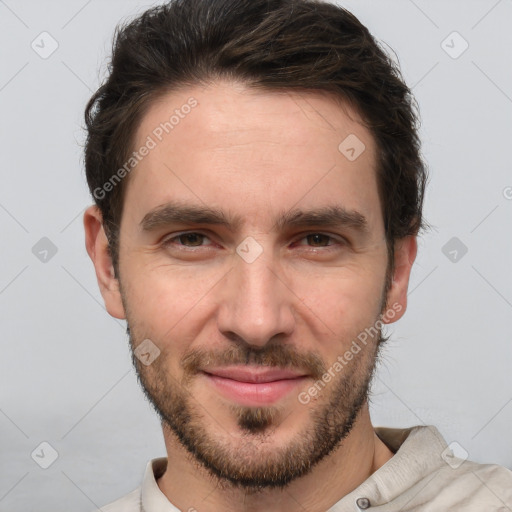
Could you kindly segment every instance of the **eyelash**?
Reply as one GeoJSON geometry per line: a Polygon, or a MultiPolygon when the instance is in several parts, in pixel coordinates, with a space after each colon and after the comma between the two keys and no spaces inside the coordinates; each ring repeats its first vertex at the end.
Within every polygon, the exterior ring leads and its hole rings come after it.
{"type": "MultiPolygon", "coordinates": [[[[190,231],[177,234],[162,241],[162,245],[166,247],[173,245],[181,248],[178,250],[195,251],[202,247],[210,247],[212,244],[193,246],[187,246],[183,244],[174,243],[181,237],[188,235],[197,235],[205,238],[211,241],[207,235],[200,232],[190,231]]],[[[336,237],[330,234],[319,232],[308,232],[310,233],[303,234],[301,238],[297,239],[297,243],[312,236],[319,235],[328,238],[330,243],[325,246],[309,246],[306,244],[300,246],[309,247],[313,249],[320,249],[327,250],[336,245],[347,245],[347,241],[341,237],[336,237]]]]}

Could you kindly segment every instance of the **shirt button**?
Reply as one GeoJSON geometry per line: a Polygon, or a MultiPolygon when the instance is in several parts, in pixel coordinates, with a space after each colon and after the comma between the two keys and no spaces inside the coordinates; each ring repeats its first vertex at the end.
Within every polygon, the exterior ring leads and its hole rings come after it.
{"type": "Polygon", "coordinates": [[[365,510],[371,507],[370,500],[367,498],[360,498],[356,500],[356,504],[359,509],[361,510],[365,510]]]}

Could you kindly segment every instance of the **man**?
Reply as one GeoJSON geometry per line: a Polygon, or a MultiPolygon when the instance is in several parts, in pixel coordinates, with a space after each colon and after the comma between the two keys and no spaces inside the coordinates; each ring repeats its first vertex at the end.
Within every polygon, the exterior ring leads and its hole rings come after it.
{"type": "Polygon", "coordinates": [[[420,155],[412,98],[399,73],[355,16],[332,4],[305,0],[179,0],[151,9],[117,33],[109,77],[91,99],[86,112],[88,135],[85,158],[88,183],[96,203],[85,212],[86,243],[109,314],[127,321],[134,362],[143,390],[161,418],[167,457],[149,461],[142,486],[102,511],[310,511],[453,511],[512,510],[512,473],[504,468],[451,458],[445,442],[433,426],[401,430],[372,427],[367,395],[383,337],[382,325],[394,322],[405,313],[409,276],[417,251],[416,236],[423,226],[422,205],[426,174],[420,155]]]}

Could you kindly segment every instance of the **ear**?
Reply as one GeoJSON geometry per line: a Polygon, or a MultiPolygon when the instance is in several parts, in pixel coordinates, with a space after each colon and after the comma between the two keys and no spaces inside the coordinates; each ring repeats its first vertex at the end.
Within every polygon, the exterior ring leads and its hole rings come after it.
{"type": "Polygon", "coordinates": [[[417,240],[416,236],[407,236],[395,242],[394,253],[394,268],[391,285],[387,297],[387,310],[389,314],[384,314],[382,320],[385,323],[393,323],[403,316],[407,307],[407,294],[409,281],[411,270],[417,254],[417,240]]]}
{"type": "Polygon", "coordinates": [[[103,227],[102,216],[98,207],[93,205],[85,210],[84,217],[85,241],[87,251],[94,265],[98,284],[108,313],[115,318],[124,319],[125,313],[121,298],[119,286],[119,282],[114,273],[114,269],[109,251],[108,240],[103,227]]]}

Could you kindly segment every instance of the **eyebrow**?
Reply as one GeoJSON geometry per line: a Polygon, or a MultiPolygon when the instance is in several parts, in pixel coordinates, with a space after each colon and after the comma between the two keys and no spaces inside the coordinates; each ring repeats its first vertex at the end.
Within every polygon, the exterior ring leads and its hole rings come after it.
{"type": "MultiPolygon", "coordinates": [[[[170,202],[159,206],[146,214],[140,222],[141,231],[150,232],[174,224],[197,225],[215,225],[225,227],[232,231],[237,231],[243,225],[243,218],[239,216],[229,217],[222,210],[205,206],[186,205],[174,202],[170,202]]],[[[349,210],[337,205],[333,205],[310,210],[293,209],[289,211],[281,213],[274,225],[274,229],[281,230],[293,228],[318,226],[329,227],[344,227],[351,228],[364,233],[368,233],[368,222],[364,215],[354,210],[349,210]]]]}
{"type": "Polygon", "coordinates": [[[334,205],[306,211],[295,209],[282,214],[276,222],[276,226],[278,230],[283,230],[287,228],[320,226],[329,227],[345,227],[354,229],[363,232],[368,232],[368,222],[365,216],[360,212],[353,210],[348,210],[338,205],[334,205]]]}
{"type": "Polygon", "coordinates": [[[217,225],[226,227],[233,230],[237,230],[242,225],[242,217],[237,217],[230,219],[221,210],[205,206],[185,205],[178,203],[170,202],[156,208],[147,213],[140,222],[140,226],[143,231],[152,231],[171,224],[186,224],[190,225],[199,224],[217,225]]]}

